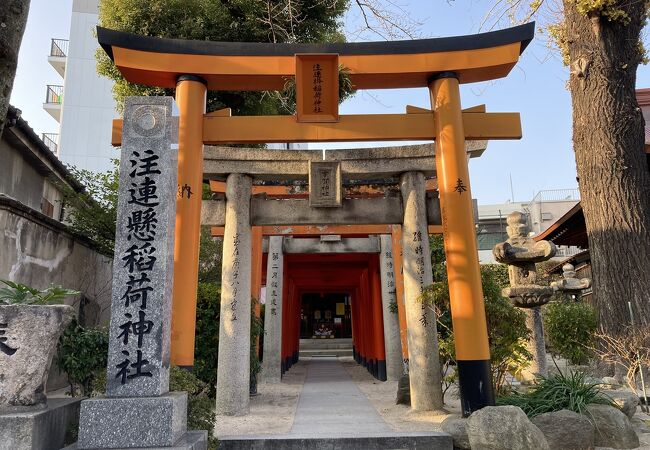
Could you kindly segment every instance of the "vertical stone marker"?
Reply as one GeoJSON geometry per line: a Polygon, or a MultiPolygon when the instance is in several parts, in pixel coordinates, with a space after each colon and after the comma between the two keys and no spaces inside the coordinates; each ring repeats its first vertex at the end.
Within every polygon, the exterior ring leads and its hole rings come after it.
{"type": "Polygon", "coordinates": [[[395,271],[392,247],[392,240],[390,235],[380,235],[381,248],[380,259],[380,270],[382,289],[382,309],[387,376],[388,381],[399,380],[403,372],[403,363],[400,338],[399,320],[397,312],[392,309],[391,304],[397,309],[397,291],[395,271]]]}
{"type": "Polygon", "coordinates": [[[235,173],[228,176],[226,184],[226,215],[223,245],[222,275],[219,338],[219,351],[216,400],[216,413],[226,415],[247,415],[249,410],[250,368],[251,286],[251,244],[250,205],[252,186],[252,180],[249,176],[235,173]]]}
{"type": "Polygon", "coordinates": [[[283,268],[284,261],[283,256],[283,236],[270,236],[268,255],[264,334],[264,347],[262,369],[263,380],[268,383],[281,383],[281,354],[282,334],[283,268]]]}
{"type": "Polygon", "coordinates": [[[402,232],[404,293],[408,340],[411,406],[413,410],[422,411],[441,409],[443,405],[437,338],[437,328],[435,314],[419,300],[424,288],[433,283],[426,215],[425,192],[425,176],[419,172],[407,172],[401,175],[400,188],[403,200],[404,216],[402,232]]]}
{"type": "Polygon", "coordinates": [[[157,447],[174,445],[186,433],[186,393],[169,393],[171,303],[174,255],[174,233],[177,184],[177,151],[172,148],[172,119],[173,99],[169,97],[136,97],[127,99],[125,108],[114,263],[106,397],[86,400],[81,405],[78,449],[108,448],[157,447]]]}

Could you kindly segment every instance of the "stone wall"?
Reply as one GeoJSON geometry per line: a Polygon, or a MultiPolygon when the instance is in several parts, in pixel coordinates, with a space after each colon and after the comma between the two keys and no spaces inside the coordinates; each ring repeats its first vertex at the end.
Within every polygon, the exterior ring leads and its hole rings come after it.
{"type": "MultiPolygon", "coordinates": [[[[108,323],[110,315],[112,271],[112,258],[102,254],[93,249],[92,244],[81,237],[73,235],[64,225],[6,196],[0,195],[0,279],[7,279],[41,289],[53,284],[81,291],[81,295],[71,298],[67,302],[77,309],[79,321],[84,325],[91,326],[108,323]]],[[[48,384],[48,390],[60,388],[67,384],[65,376],[53,367],[48,384]]]]}

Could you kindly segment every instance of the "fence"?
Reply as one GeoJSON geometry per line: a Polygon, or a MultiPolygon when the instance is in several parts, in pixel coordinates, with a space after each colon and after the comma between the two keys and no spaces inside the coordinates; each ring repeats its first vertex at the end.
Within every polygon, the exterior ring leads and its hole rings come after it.
{"type": "Polygon", "coordinates": [[[50,56],[57,57],[66,57],[68,52],[69,40],[59,39],[51,39],[51,47],[50,56]]]}
{"type": "Polygon", "coordinates": [[[54,133],[43,133],[42,136],[42,140],[51,151],[56,154],[58,150],[58,143],[57,145],[58,138],[58,134],[54,133]]]}
{"type": "Polygon", "coordinates": [[[61,104],[63,99],[63,86],[59,85],[47,85],[46,96],[46,103],[56,103],[61,104]]]}

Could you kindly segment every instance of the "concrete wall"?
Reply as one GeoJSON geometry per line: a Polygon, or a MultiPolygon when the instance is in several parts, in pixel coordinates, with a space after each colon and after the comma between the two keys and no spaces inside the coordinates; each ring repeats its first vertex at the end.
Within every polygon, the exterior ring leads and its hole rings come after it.
{"type": "MultiPolygon", "coordinates": [[[[93,250],[90,244],[70,234],[63,225],[6,197],[0,197],[0,279],[7,279],[41,289],[53,284],[81,291],[81,295],[66,301],[77,308],[79,321],[85,325],[95,325],[108,322],[110,315],[112,271],[112,259],[93,250]]],[[[65,376],[53,367],[48,384],[48,390],[60,388],[67,384],[65,376]]]]}
{"type": "Polygon", "coordinates": [[[22,154],[11,147],[6,140],[2,139],[0,142],[0,192],[17,200],[35,210],[41,211],[41,201],[43,196],[44,184],[44,177],[39,173],[27,162],[22,154]]]}

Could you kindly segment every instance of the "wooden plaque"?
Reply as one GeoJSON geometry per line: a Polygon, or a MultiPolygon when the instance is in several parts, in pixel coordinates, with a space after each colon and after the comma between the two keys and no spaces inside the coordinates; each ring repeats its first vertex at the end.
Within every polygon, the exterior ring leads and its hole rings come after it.
{"type": "Polygon", "coordinates": [[[298,122],[338,122],[339,118],[338,106],[339,102],[338,64],[339,54],[296,54],[296,109],[298,122]]]}

